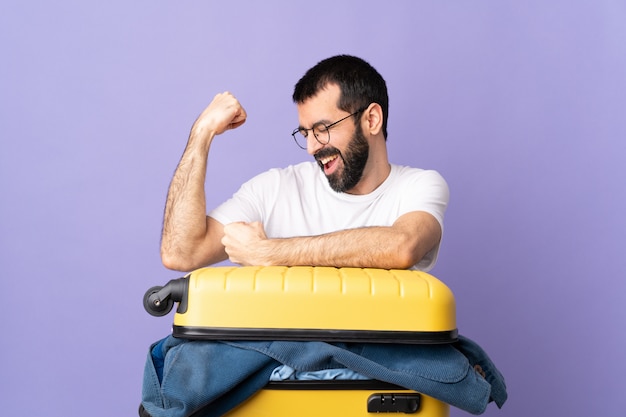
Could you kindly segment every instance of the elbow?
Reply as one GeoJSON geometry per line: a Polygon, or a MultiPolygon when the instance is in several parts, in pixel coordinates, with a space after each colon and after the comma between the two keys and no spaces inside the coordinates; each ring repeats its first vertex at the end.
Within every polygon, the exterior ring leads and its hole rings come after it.
{"type": "Polygon", "coordinates": [[[415,251],[405,248],[401,249],[403,250],[398,251],[395,257],[395,265],[392,269],[410,269],[420,261],[422,257],[418,255],[415,251]]]}
{"type": "Polygon", "coordinates": [[[412,239],[406,239],[395,249],[393,258],[394,262],[393,269],[410,269],[420,262],[427,252],[424,251],[417,242],[412,239]]]}
{"type": "Polygon", "coordinates": [[[170,248],[162,246],[160,253],[162,263],[167,269],[184,272],[188,272],[211,265],[218,262],[228,259],[224,251],[220,253],[216,254],[204,251],[198,249],[189,251],[182,250],[181,248],[170,248]]]}
{"type": "Polygon", "coordinates": [[[188,272],[198,268],[192,260],[180,255],[166,251],[161,250],[161,260],[163,265],[168,269],[176,271],[184,272],[188,272]]]}
{"type": "Polygon", "coordinates": [[[187,266],[176,257],[171,256],[162,254],[161,256],[161,260],[164,267],[171,270],[179,271],[184,272],[186,268],[185,267],[187,266]]]}

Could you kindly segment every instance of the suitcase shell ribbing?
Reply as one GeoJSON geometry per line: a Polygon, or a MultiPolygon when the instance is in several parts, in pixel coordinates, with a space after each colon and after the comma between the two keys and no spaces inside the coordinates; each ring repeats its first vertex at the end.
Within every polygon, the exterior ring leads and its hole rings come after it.
{"type": "Polygon", "coordinates": [[[447,286],[431,275],[420,271],[317,267],[218,267],[197,270],[187,276],[188,288],[186,302],[180,306],[174,318],[174,336],[197,339],[233,339],[358,341],[398,343],[447,343],[456,340],[456,313],[454,296],[447,286]]]}

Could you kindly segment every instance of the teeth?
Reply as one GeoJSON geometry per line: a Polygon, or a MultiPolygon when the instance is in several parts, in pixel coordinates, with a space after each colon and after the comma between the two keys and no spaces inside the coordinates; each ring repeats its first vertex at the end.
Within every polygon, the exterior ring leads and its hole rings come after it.
{"type": "Polygon", "coordinates": [[[320,159],[320,163],[323,165],[325,165],[329,162],[337,158],[337,155],[333,155],[335,156],[330,156],[320,159]]]}

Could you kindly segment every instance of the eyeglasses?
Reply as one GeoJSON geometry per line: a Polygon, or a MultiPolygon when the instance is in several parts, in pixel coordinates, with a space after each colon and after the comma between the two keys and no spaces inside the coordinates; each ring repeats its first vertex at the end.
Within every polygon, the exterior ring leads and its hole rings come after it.
{"type": "Polygon", "coordinates": [[[292,133],[293,138],[298,146],[303,149],[307,149],[307,139],[310,131],[312,131],[315,138],[321,145],[327,145],[330,141],[330,128],[345,120],[366,110],[368,106],[367,106],[347,116],[328,125],[321,122],[316,123],[309,129],[300,127],[295,129],[292,133]]]}

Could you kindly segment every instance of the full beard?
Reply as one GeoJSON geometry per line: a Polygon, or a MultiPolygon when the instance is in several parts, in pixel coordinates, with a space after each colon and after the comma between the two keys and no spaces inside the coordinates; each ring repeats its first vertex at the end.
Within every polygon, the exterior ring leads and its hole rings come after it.
{"type": "Polygon", "coordinates": [[[336,148],[331,146],[325,147],[316,154],[315,158],[323,172],[325,167],[320,161],[326,157],[337,155],[343,161],[343,167],[340,167],[331,174],[326,176],[330,186],[335,192],[346,192],[352,189],[358,184],[362,177],[369,154],[369,145],[366,139],[362,133],[361,126],[357,125],[355,132],[344,154],[336,148]]]}

